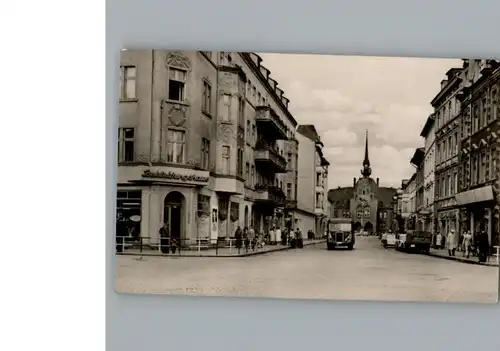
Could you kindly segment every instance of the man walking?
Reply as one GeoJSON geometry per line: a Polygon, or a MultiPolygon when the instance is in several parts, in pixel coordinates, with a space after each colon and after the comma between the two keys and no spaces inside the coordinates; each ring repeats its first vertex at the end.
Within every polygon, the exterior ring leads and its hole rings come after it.
{"type": "Polygon", "coordinates": [[[451,229],[447,237],[447,245],[449,256],[455,256],[456,244],[456,239],[455,230],[453,229],[451,229]]]}

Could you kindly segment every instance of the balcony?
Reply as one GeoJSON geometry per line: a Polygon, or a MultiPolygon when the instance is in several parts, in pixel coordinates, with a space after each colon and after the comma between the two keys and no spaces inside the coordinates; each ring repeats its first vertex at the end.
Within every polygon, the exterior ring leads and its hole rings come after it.
{"type": "Polygon", "coordinates": [[[271,147],[262,143],[257,142],[256,149],[254,156],[255,162],[257,167],[261,166],[266,168],[270,168],[274,173],[286,173],[286,162],[285,158],[280,155],[271,147]]]}
{"type": "Polygon", "coordinates": [[[256,123],[259,133],[266,136],[269,140],[287,140],[286,126],[280,119],[273,109],[267,106],[256,106],[256,123]]]}
{"type": "Polygon", "coordinates": [[[272,205],[277,206],[284,206],[286,201],[286,196],[282,189],[278,187],[269,185],[258,184],[255,186],[256,192],[256,196],[255,201],[258,202],[272,205]]]}

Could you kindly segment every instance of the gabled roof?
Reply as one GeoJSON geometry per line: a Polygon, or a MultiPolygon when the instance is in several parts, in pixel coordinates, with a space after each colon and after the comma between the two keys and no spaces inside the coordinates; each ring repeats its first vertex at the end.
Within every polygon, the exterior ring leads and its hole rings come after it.
{"type": "Polygon", "coordinates": [[[422,147],[416,149],[413,156],[410,161],[411,164],[417,167],[419,167],[423,161],[425,156],[425,149],[422,147]]]}
{"type": "Polygon", "coordinates": [[[435,119],[434,114],[430,114],[432,115],[429,115],[420,134],[420,136],[426,138],[433,125],[435,121],[435,119]]]}

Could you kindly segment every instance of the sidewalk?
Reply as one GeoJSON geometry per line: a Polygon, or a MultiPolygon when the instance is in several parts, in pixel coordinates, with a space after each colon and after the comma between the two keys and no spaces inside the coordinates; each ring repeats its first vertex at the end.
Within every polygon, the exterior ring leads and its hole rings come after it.
{"type": "MultiPolygon", "coordinates": [[[[163,254],[157,250],[144,248],[142,252],[138,249],[128,249],[121,253],[115,253],[118,255],[150,256],[177,257],[245,257],[252,256],[274,252],[287,250],[291,247],[279,244],[277,245],[266,245],[261,249],[256,248],[253,252],[250,248],[247,253],[243,247],[238,254],[238,248],[232,247],[227,247],[215,249],[187,250],[182,250],[173,254],[163,254]]],[[[304,247],[313,245],[326,243],[326,239],[318,239],[316,240],[304,240],[304,247]]]]}
{"type": "Polygon", "coordinates": [[[485,263],[478,263],[478,257],[473,257],[472,255],[468,258],[463,256],[463,252],[456,252],[454,256],[449,256],[446,249],[441,250],[435,249],[431,249],[428,255],[434,257],[445,259],[452,260],[464,263],[481,265],[495,267],[499,267],[496,256],[489,256],[489,260],[485,263]]]}

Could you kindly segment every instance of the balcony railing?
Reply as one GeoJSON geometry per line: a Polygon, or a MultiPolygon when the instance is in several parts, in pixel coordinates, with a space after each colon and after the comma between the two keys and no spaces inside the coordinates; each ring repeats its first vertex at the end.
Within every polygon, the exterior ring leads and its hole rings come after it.
{"type": "Polygon", "coordinates": [[[273,139],[278,140],[286,140],[287,138],[286,127],[284,123],[275,112],[275,111],[268,106],[256,106],[256,123],[260,133],[268,136],[273,139]]]}
{"type": "Polygon", "coordinates": [[[256,150],[254,154],[255,161],[261,163],[265,166],[271,166],[276,173],[282,173],[286,172],[286,165],[287,163],[285,158],[278,154],[279,153],[270,146],[262,142],[258,142],[256,146],[256,150]]]}
{"type": "Polygon", "coordinates": [[[285,205],[286,196],[282,189],[278,187],[270,185],[262,184],[258,184],[255,186],[256,192],[256,196],[257,194],[256,200],[261,201],[267,202],[271,202],[277,205],[285,205]]]}

